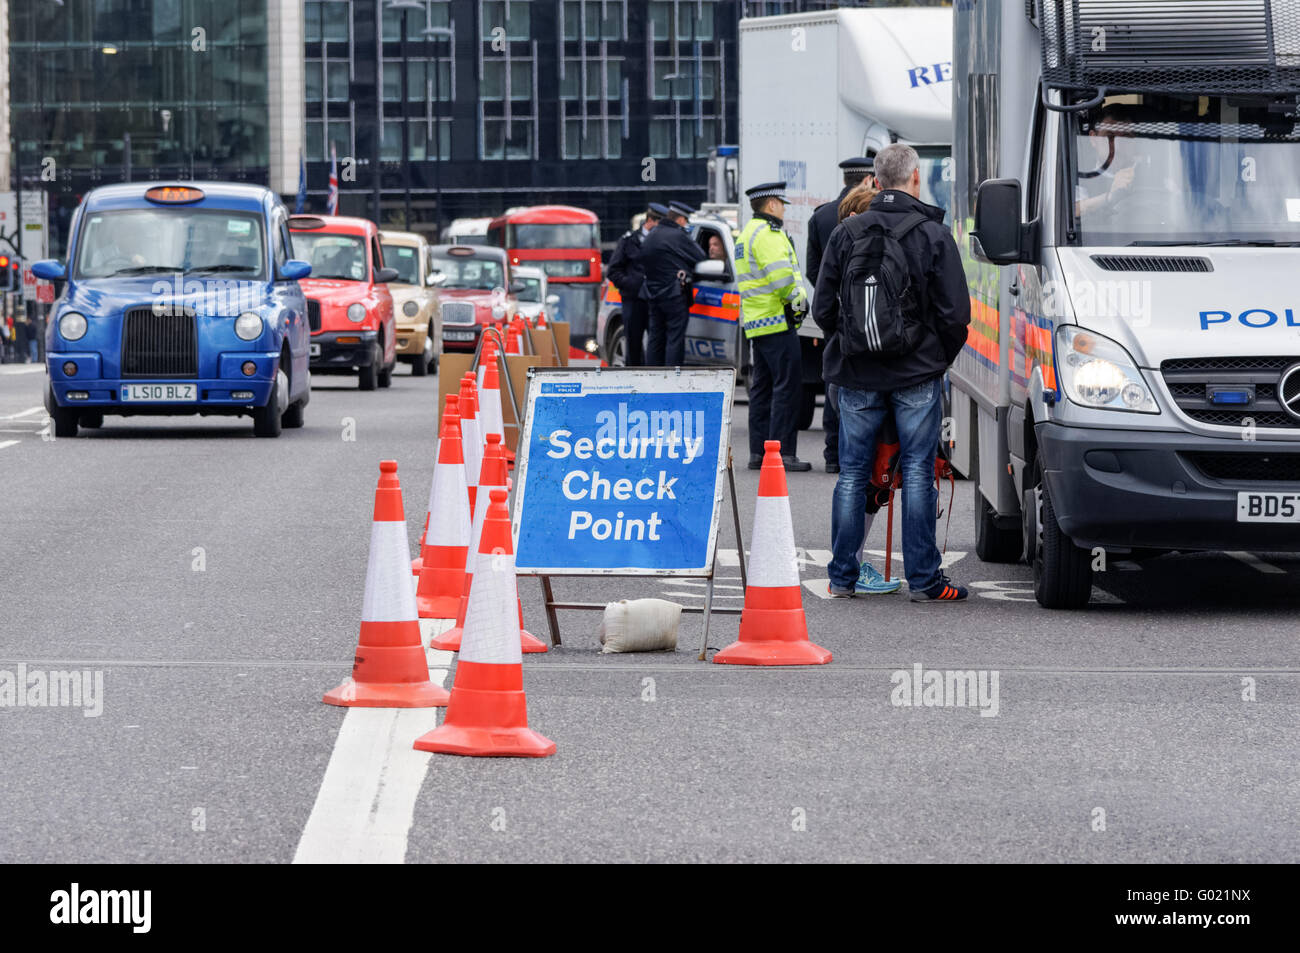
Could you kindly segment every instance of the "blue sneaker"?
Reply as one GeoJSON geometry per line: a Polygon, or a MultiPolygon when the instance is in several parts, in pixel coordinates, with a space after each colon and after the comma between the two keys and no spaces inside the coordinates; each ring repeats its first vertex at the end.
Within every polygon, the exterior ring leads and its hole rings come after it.
{"type": "Polygon", "coordinates": [[[902,579],[885,580],[883,574],[869,563],[864,562],[861,566],[859,577],[855,586],[855,591],[860,594],[888,594],[896,592],[901,588],[902,579]]]}

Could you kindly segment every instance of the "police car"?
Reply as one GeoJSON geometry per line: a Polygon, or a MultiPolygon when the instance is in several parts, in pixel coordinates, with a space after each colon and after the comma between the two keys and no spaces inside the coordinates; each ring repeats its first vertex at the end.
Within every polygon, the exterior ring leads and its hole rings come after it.
{"type": "Polygon", "coordinates": [[[118,184],[89,192],[73,216],[66,264],[55,259],[35,262],[32,271],[40,279],[66,283],[53,309],[46,333],[48,380],[45,402],[58,437],[76,436],[79,427],[100,428],[106,415],[250,415],[257,436],[278,437],[282,427],[302,427],[310,392],[306,303],[297,281],[311,273],[308,263],[291,259],[286,210],[276,194],[263,187],[222,183],[194,184],[118,184]]]}

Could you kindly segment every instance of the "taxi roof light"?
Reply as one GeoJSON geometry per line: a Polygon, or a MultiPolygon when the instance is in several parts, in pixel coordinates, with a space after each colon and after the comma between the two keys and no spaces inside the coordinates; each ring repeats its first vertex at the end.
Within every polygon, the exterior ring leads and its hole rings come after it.
{"type": "Polygon", "coordinates": [[[145,193],[145,200],[161,204],[185,204],[199,201],[205,197],[203,191],[197,188],[185,186],[159,186],[148,189],[145,193]]]}

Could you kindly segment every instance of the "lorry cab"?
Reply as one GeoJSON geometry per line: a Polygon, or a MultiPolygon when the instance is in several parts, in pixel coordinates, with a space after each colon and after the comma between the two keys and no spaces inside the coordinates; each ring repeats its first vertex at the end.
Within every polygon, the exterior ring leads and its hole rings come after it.
{"type": "Polygon", "coordinates": [[[434,245],[429,250],[431,273],[437,277],[441,308],[443,345],[446,352],[473,352],[484,327],[514,318],[517,303],[512,289],[512,271],[505,249],[484,245],[434,245]]]}
{"type": "Polygon", "coordinates": [[[1195,2],[1143,3],[1042,0],[1034,4],[958,5],[955,15],[956,133],[955,235],[965,263],[973,315],[967,345],[951,372],[954,463],[975,479],[977,554],[986,561],[1030,560],[1038,602],[1053,608],[1081,607],[1089,602],[1093,572],[1111,559],[1178,551],[1299,551],[1300,544],[1300,317],[1292,276],[1300,265],[1300,76],[1268,21],[1272,4],[1244,5],[1229,10],[1195,2]],[[1211,36],[1248,37],[1229,49],[1211,36]]]}
{"type": "Polygon", "coordinates": [[[366,390],[390,386],[397,359],[397,337],[393,298],[386,285],[400,277],[397,271],[385,265],[377,226],[368,220],[341,216],[291,215],[289,228],[296,252],[312,264],[312,277],[303,283],[311,328],[311,368],[321,374],[357,374],[359,389],[366,390]]]}
{"type": "Polygon", "coordinates": [[[379,234],[384,263],[398,272],[398,277],[388,285],[394,304],[398,359],[410,365],[414,376],[425,376],[436,368],[438,355],[442,353],[441,319],[435,277],[429,269],[428,242],[423,236],[416,233],[384,230],[379,234]]]}
{"type": "Polygon", "coordinates": [[[272,191],[252,184],[206,183],[128,183],[101,187],[88,192],[73,216],[66,263],[48,259],[32,265],[37,278],[65,283],[46,330],[48,380],[45,401],[57,437],[75,436],[80,428],[102,427],[105,415],[252,415],[256,435],[276,437],[283,427],[302,427],[310,392],[308,311],[299,281],[310,274],[310,264],[293,258],[285,207],[272,191]]]}

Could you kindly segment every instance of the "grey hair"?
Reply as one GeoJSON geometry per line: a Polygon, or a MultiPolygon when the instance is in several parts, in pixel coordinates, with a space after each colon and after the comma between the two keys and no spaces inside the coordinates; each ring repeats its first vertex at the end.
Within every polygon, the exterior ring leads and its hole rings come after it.
{"type": "Polygon", "coordinates": [[[913,174],[919,167],[919,158],[917,152],[911,146],[901,143],[892,143],[881,150],[875,157],[874,173],[878,183],[882,189],[902,189],[909,184],[913,174]]]}

